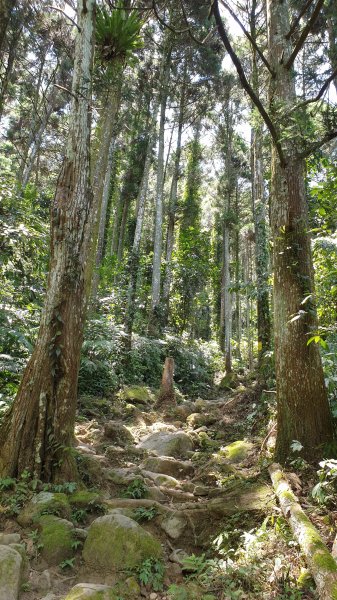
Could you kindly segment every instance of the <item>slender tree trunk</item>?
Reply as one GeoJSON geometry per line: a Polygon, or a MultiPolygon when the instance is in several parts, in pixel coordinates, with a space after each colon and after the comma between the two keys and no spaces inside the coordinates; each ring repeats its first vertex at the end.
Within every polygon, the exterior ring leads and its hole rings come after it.
{"type": "Polygon", "coordinates": [[[1,450],[0,455],[0,473],[17,477],[25,468],[35,477],[49,481],[62,477],[69,481],[76,476],[76,467],[72,452],[77,394],[77,379],[88,288],[86,264],[89,258],[93,216],[93,201],[90,185],[90,117],[94,15],[95,0],[78,0],[78,20],[79,30],[76,41],[72,92],[73,98],[68,141],[64,160],[51,209],[51,251],[49,275],[46,295],[37,342],[31,358],[27,366],[16,398],[0,429],[1,450]]]}
{"type": "MultiPolygon", "coordinates": [[[[313,271],[304,180],[304,161],[296,156],[296,147],[290,142],[285,143],[285,161],[282,165],[274,145],[272,151],[271,180],[271,207],[273,240],[275,355],[278,405],[276,454],[277,460],[283,463],[289,457],[291,441],[298,440],[303,446],[302,456],[309,459],[322,455],[322,445],[333,440],[333,428],[324,381],[322,366],[318,345],[307,343],[309,335],[318,328],[314,300],[313,271]]],[[[271,110],[282,102],[286,106],[295,99],[294,73],[285,66],[291,50],[285,35],[289,29],[288,6],[285,0],[267,0],[269,58],[276,77],[271,78],[270,93],[271,110]]]]}
{"type": "Polygon", "coordinates": [[[232,372],[232,355],[231,348],[232,326],[232,295],[230,291],[230,230],[228,222],[229,200],[228,197],[225,208],[226,214],[223,222],[222,243],[222,270],[221,293],[220,320],[220,345],[225,357],[225,368],[227,373],[232,372]]]}
{"type": "Polygon", "coordinates": [[[161,279],[162,236],[163,206],[164,166],[165,117],[168,92],[168,85],[170,73],[171,53],[170,46],[163,58],[163,63],[162,74],[160,80],[161,99],[160,104],[160,117],[159,140],[158,155],[157,178],[156,190],[155,213],[154,246],[152,282],[151,314],[149,324],[149,331],[151,335],[157,335],[159,328],[162,323],[162,319],[160,303],[161,279]]]}
{"type": "Polygon", "coordinates": [[[166,242],[165,271],[163,286],[163,303],[164,311],[163,324],[164,326],[168,323],[170,293],[172,278],[172,258],[174,243],[174,233],[176,217],[177,190],[180,173],[181,147],[182,131],[184,120],[184,111],[186,87],[187,65],[185,61],[182,86],[180,93],[180,101],[178,117],[178,126],[176,148],[170,193],[168,213],[168,218],[166,242]]]}
{"type": "Polygon", "coordinates": [[[149,137],[143,175],[137,200],[137,217],[133,245],[129,261],[129,271],[130,277],[129,282],[125,320],[125,326],[126,336],[125,341],[126,349],[130,351],[132,344],[132,336],[135,311],[137,280],[140,256],[140,249],[145,209],[150,170],[152,161],[152,153],[156,138],[156,126],[158,110],[158,106],[156,104],[153,111],[152,122],[150,128],[149,137]]]}
{"type": "MultiPolygon", "coordinates": [[[[333,70],[337,68],[337,19],[336,8],[334,0],[330,0],[327,10],[328,10],[327,26],[329,41],[329,57],[331,65],[333,70]]],[[[337,75],[333,81],[337,93],[337,75]]]]}
{"type": "MultiPolygon", "coordinates": [[[[268,285],[269,269],[269,255],[268,242],[266,200],[264,180],[263,155],[263,150],[262,146],[263,138],[263,127],[261,119],[259,117],[255,122],[252,132],[251,147],[252,191],[252,198],[255,238],[255,261],[257,281],[257,322],[258,344],[258,367],[261,369],[263,362],[263,355],[271,348],[271,328],[268,285]]],[[[252,86],[255,92],[259,95],[260,91],[259,72],[255,47],[252,50],[252,86]]],[[[257,44],[256,21],[256,15],[257,1],[253,0],[251,15],[251,34],[253,39],[257,44]]]]}
{"type": "Polygon", "coordinates": [[[257,320],[258,342],[258,363],[261,368],[264,356],[271,346],[271,328],[269,304],[269,292],[268,288],[269,266],[269,258],[267,228],[266,215],[266,202],[264,188],[262,147],[262,127],[257,127],[252,132],[252,192],[255,238],[255,259],[257,282],[257,320]]]}
{"type": "Polygon", "coordinates": [[[116,147],[116,139],[114,135],[113,136],[110,143],[107,168],[105,176],[103,191],[102,196],[101,209],[99,221],[97,244],[95,262],[95,269],[93,275],[91,293],[92,302],[95,303],[97,295],[99,283],[99,271],[103,258],[105,233],[106,229],[110,187],[111,187],[111,179],[113,168],[115,145],[116,147]]]}

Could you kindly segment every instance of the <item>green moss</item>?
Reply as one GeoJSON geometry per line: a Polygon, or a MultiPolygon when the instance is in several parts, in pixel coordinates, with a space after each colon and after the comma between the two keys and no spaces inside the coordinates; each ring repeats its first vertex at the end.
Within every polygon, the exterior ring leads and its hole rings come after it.
{"type": "Polygon", "coordinates": [[[234,463],[240,462],[246,458],[250,450],[252,449],[253,445],[249,442],[238,440],[229,445],[222,448],[220,452],[225,455],[228,460],[234,463]]]}
{"type": "Polygon", "coordinates": [[[162,554],[162,549],[160,543],[132,519],[116,513],[97,518],[92,524],[89,529],[88,535],[84,545],[83,553],[83,557],[86,563],[93,568],[99,571],[111,571],[118,569],[134,568],[146,559],[151,557],[156,558],[160,558],[162,554]]]}
{"type": "Polygon", "coordinates": [[[334,583],[331,590],[332,596],[332,600],[337,600],[337,583],[334,583]]]}
{"type": "Polygon", "coordinates": [[[41,530],[39,541],[42,547],[41,550],[42,557],[50,564],[58,564],[63,560],[70,558],[73,554],[72,541],[73,543],[72,529],[72,525],[67,521],[51,515],[46,515],[41,517],[39,522],[41,530]]]}
{"type": "Polygon", "coordinates": [[[297,500],[295,496],[291,491],[285,490],[280,493],[280,497],[286,499],[291,502],[297,502],[297,500]]]}
{"type": "Polygon", "coordinates": [[[96,492],[92,492],[85,490],[77,491],[69,496],[69,502],[71,506],[78,508],[89,509],[95,504],[99,503],[101,499],[100,495],[96,492]]]}
{"type": "Polygon", "coordinates": [[[24,508],[20,513],[17,520],[21,526],[26,527],[32,524],[37,523],[42,515],[47,514],[53,515],[65,518],[70,518],[71,510],[68,500],[67,495],[62,493],[42,492],[32,498],[32,499],[24,508]]]}
{"type": "Polygon", "coordinates": [[[112,588],[105,587],[105,589],[95,589],[95,587],[98,588],[98,586],[89,586],[85,584],[79,584],[69,592],[65,599],[66,600],[83,600],[89,598],[92,600],[117,600],[120,598],[112,588]]]}
{"type": "Polygon", "coordinates": [[[133,402],[142,404],[146,404],[150,402],[154,402],[155,399],[153,394],[150,389],[145,386],[128,386],[119,392],[119,397],[123,400],[127,402],[133,402]]]}
{"type": "Polygon", "coordinates": [[[320,568],[326,571],[333,572],[337,572],[337,565],[335,561],[329,552],[324,548],[324,544],[322,544],[323,547],[319,553],[319,551],[315,552],[313,559],[315,564],[320,568]]]}

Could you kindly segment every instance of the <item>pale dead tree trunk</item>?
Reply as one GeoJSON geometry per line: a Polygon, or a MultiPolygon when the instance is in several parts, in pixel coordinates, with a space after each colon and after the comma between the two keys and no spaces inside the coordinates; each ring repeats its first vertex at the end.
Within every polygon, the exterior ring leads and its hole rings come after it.
{"type": "MultiPolygon", "coordinates": [[[[323,444],[331,440],[333,436],[331,416],[324,381],[322,366],[318,344],[306,345],[311,332],[317,330],[317,321],[313,298],[313,271],[304,180],[304,161],[296,153],[296,147],[289,141],[285,148],[284,164],[282,164],[274,144],[272,150],[271,181],[271,208],[273,240],[274,288],[274,317],[277,393],[278,405],[276,459],[283,462],[289,454],[292,440],[300,440],[307,458],[317,456],[323,444]]],[[[295,87],[293,70],[286,65],[291,52],[290,42],[285,38],[289,28],[288,5],[284,0],[267,0],[268,36],[270,62],[276,76],[270,80],[270,101],[272,107],[282,102],[290,107],[295,99],[295,87]]]]}
{"type": "Polygon", "coordinates": [[[149,178],[152,160],[152,154],[156,139],[156,130],[158,109],[158,105],[156,102],[153,109],[152,122],[150,126],[149,137],[143,174],[137,200],[137,217],[135,230],[132,250],[130,255],[129,264],[129,281],[125,319],[125,333],[126,331],[125,345],[127,350],[131,350],[132,342],[132,336],[135,311],[137,280],[140,257],[140,250],[147,194],[149,178]]]}
{"type": "Polygon", "coordinates": [[[161,385],[159,393],[156,404],[156,409],[170,408],[176,406],[176,400],[174,388],[174,359],[170,357],[166,357],[163,371],[161,385]]]}
{"type": "Polygon", "coordinates": [[[315,581],[320,600],[334,600],[337,596],[337,564],[324,542],[319,532],[305,513],[294,494],[288,481],[280,466],[274,463],[268,468],[272,481],[274,489],[279,501],[280,506],[285,518],[288,520],[295,538],[299,544],[310,571],[315,581]]]}
{"type": "Polygon", "coordinates": [[[16,477],[26,468],[34,477],[49,481],[61,478],[72,480],[76,475],[76,467],[72,451],[77,394],[78,371],[84,319],[86,310],[88,286],[86,264],[89,258],[93,216],[93,202],[90,184],[90,118],[94,16],[95,0],[78,0],[78,21],[79,29],[76,40],[74,72],[72,90],[73,97],[67,146],[64,160],[51,209],[51,250],[48,284],[37,342],[31,358],[25,370],[17,396],[0,429],[1,450],[0,455],[0,473],[16,477]]]}
{"type": "Polygon", "coordinates": [[[111,179],[113,168],[116,139],[113,134],[110,144],[108,157],[107,168],[104,180],[104,185],[102,195],[101,209],[100,213],[98,231],[95,264],[95,269],[93,273],[91,293],[91,297],[93,304],[95,301],[97,296],[100,277],[99,274],[99,269],[103,259],[104,243],[106,227],[107,215],[109,200],[109,195],[111,183],[111,179]]]}
{"type": "Polygon", "coordinates": [[[169,313],[169,308],[170,292],[172,280],[172,258],[174,243],[174,233],[176,217],[176,211],[178,182],[180,174],[181,147],[182,131],[184,120],[184,111],[187,77],[187,61],[185,61],[182,85],[180,92],[180,100],[178,118],[178,126],[176,148],[170,193],[168,213],[168,218],[166,242],[165,271],[163,286],[163,306],[164,310],[163,325],[167,324],[169,313]]]}
{"type": "Polygon", "coordinates": [[[163,206],[164,170],[164,152],[166,107],[168,95],[168,84],[170,75],[171,49],[169,45],[164,51],[162,70],[160,80],[160,123],[158,141],[158,155],[155,212],[154,241],[153,269],[152,274],[151,311],[149,325],[149,334],[157,336],[161,323],[161,311],[160,302],[161,280],[162,237],[163,206]]]}

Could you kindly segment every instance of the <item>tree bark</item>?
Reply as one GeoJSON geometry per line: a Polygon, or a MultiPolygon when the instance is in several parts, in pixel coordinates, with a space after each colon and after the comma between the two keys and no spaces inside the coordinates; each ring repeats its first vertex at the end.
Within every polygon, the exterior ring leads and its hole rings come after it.
{"type": "Polygon", "coordinates": [[[160,302],[161,280],[162,237],[163,206],[164,167],[165,118],[168,93],[168,85],[170,74],[171,52],[171,47],[168,46],[163,58],[162,71],[160,79],[160,119],[158,155],[157,178],[156,190],[155,211],[154,245],[151,302],[151,312],[149,324],[149,334],[157,336],[162,320],[160,302]]]}
{"type": "Polygon", "coordinates": [[[311,522],[301,507],[282,471],[280,465],[276,464],[272,464],[269,468],[271,479],[283,513],[285,517],[289,522],[294,535],[300,546],[311,573],[315,581],[320,600],[332,600],[337,597],[337,565],[320,535],[318,531],[311,522]]]}
{"type": "Polygon", "coordinates": [[[174,382],[173,378],[174,374],[174,358],[166,357],[162,376],[162,380],[160,389],[158,397],[156,404],[156,409],[170,408],[176,405],[176,401],[174,389],[174,382]]]}
{"type": "Polygon", "coordinates": [[[86,264],[89,258],[93,216],[93,200],[90,185],[90,118],[94,15],[95,0],[78,0],[78,18],[79,32],[76,40],[74,72],[72,90],[73,98],[68,140],[64,160],[51,209],[51,252],[48,284],[38,337],[32,356],[27,366],[16,398],[0,429],[0,473],[16,477],[26,468],[34,477],[49,481],[62,478],[70,480],[76,477],[76,467],[72,451],[77,395],[77,382],[83,326],[86,308],[88,287],[86,264]]]}
{"type": "Polygon", "coordinates": [[[125,330],[126,334],[125,343],[127,350],[131,350],[132,342],[132,336],[135,311],[137,280],[140,256],[140,249],[146,201],[149,177],[152,160],[152,153],[156,138],[156,128],[158,109],[156,102],[153,110],[152,123],[150,127],[148,144],[143,174],[137,200],[137,217],[133,243],[129,261],[129,274],[130,274],[125,317],[125,330]]]}
{"type": "MultiPolygon", "coordinates": [[[[304,447],[303,456],[309,460],[321,455],[323,445],[332,441],[333,437],[332,421],[324,381],[322,365],[318,345],[314,343],[307,345],[308,338],[312,332],[318,330],[314,299],[313,272],[306,199],[305,193],[303,160],[297,156],[295,145],[290,142],[284,143],[285,161],[282,165],[274,143],[272,150],[271,181],[271,206],[273,243],[275,355],[278,411],[277,424],[276,460],[283,463],[289,455],[291,442],[298,439],[304,447]]],[[[294,73],[285,67],[292,50],[286,36],[289,27],[288,6],[284,0],[267,0],[269,58],[276,76],[270,81],[270,104],[272,110],[281,103],[286,107],[295,100],[294,73]]]]}
{"type": "Polygon", "coordinates": [[[163,284],[163,305],[164,311],[163,324],[164,326],[168,323],[170,293],[172,278],[172,258],[174,243],[174,233],[176,217],[176,210],[178,182],[180,173],[181,147],[182,131],[184,120],[184,111],[186,87],[187,63],[185,60],[182,86],[180,92],[180,101],[178,119],[178,126],[176,148],[170,193],[166,242],[165,268],[165,272],[163,284]]]}

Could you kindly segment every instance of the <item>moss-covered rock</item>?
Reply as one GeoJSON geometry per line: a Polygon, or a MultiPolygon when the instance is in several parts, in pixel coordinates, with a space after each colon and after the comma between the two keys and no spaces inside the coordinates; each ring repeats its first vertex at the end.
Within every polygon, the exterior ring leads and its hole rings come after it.
{"type": "Polygon", "coordinates": [[[40,530],[39,544],[41,544],[41,555],[49,565],[57,565],[62,561],[71,557],[75,553],[72,547],[73,541],[73,525],[69,521],[50,515],[45,515],[40,518],[39,524],[40,530]]]}
{"type": "Polygon", "coordinates": [[[184,458],[193,448],[193,440],[185,433],[180,431],[174,432],[159,431],[149,435],[139,443],[139,447],[143,449],[150,450],[161,456],[180,457],[184,458]]]}
{"type": "Polygon", "coordinates": [[[172,457],[148,457],[141,465],[144,469],[153,473],[158,473],[168,475],[175,478],[180,477],[184,477],[189,475],[193,475],[195,470],[193,464],[188,461],[180,461],[172,457]]]}
{"type": "Polygon", "coordinates": [[[146,559],[152,557],[159,558],[162,554],[162,549],[159,541],[146,531],[137,523],[124,515],[114,513],[96,519],[90,526],[83,550],[83,557],[87,565],[96,570],[106,572],[111,572],[117,569],[122,569],[133,568],[138,565],[146,559]]]}
{"type": "Polygon", "coordinates": [[[62,493],[42,492],[32,497],[31,500],[18,515],[17,520],[22,527],[27,527],[38,522],[41,516],[45,514],[50,514],[65,518],[69,518],[71,513],[71,509],[66,495],[62,493]]]}
{"type": "Polygon", "coordinates": [[[186,420],[189,426],[194,428],[198,428],[204,426],[208,426],[213,424],[218,420],[213,415],[198,413],[200,412],[196,412],[189,415],[186,420]]]}
{"type": "Polygon", "coordinates": [[[232,372],[230,373],[226,373],[226,374],[222,379],[220,382],[219,387],[220,390],[230,390],[235,388],[239,385],[237,374],[236,374],[232,372]]]}
{"type": "Polygon", "coordinates": [[[220,453],[222,455],[226,458],[228,462],[233,464],[238,463],[246,459],[253,447],[252,443],[242,440],[238,440],[229,445],[221,448],[220,453]]]}
{"type": "Polygon", "coordinates": [[[120,399],[125,401],[129,403],[141,404],[145,405],[149,403],[154,403],[155,397],[151,390],[148,387],[140,385],[135,385],[133,386],[126,386],[120,391],[118,395],[120,399]]]}
{"type": "Polygon", "coordinates": [[[68,499],[71,506],[77,508],[90,510],[96,505],[100,503],[102,499],[99,493],[86,490],[79,490],[74,493],[70,495],[68,499]]]}
{"type": "Polygon", "coordinates": [[[133,443],[134,439],[130,431],[122,423],[110,421],[105,424],[104,429],[104,437],[108,439],[117,445],[128,445],[133,443]]]}
{"type": "Polygon", "coordinates": [[[21,582],[23,562],[22,556],[15,549],[8,546],[0,545],[0,600],[16,600],[18,599],[21,582]]]}
{"type": "Polygon", "coordinates": [[[65,600],[84,600],[88,599],[93,600],[118,600],[118,597],[116,593],[113,588],[103,585],[88,583],[80,583],[73,587],[67,595],[65,600]]]}

